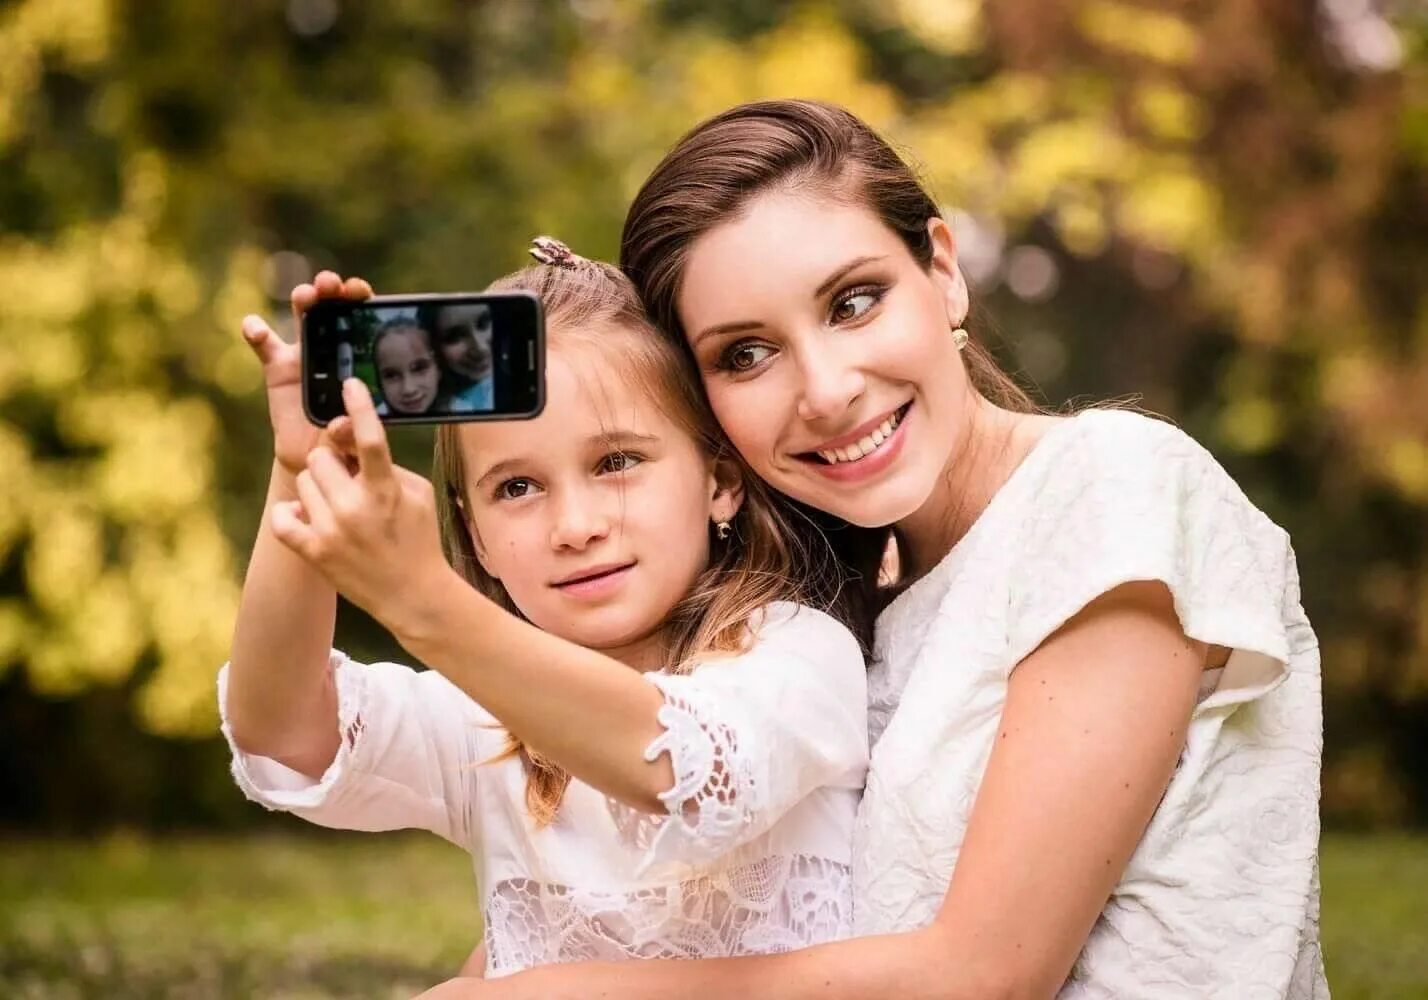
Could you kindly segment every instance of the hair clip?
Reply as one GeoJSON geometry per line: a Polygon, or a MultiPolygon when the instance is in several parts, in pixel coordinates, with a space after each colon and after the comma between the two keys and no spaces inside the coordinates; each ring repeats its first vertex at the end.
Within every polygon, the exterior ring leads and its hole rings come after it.
{"type": "Polygon", "coordinates": [[[574,253],[564,242],[552,237],[542,235],[534,238],[529,249],[530,255],[542,264],[575,269],[586,259],[574,253]]]}

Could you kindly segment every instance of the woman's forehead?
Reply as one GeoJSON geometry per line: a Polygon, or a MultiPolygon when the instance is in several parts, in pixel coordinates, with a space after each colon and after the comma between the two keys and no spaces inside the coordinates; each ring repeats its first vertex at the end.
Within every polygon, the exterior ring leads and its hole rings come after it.
{"type": "Polygon", "coordinates": [[[879,256],[905,250],[899,237],[868,207],[832,196],[773,190],[754,197],[740,214],[702,234],[690,247],[678,305],[688,327],[738,320],[732,313],[763,304],[781,304],[793,296],[804,302],[836,270],[858,256],[879,256]]]}

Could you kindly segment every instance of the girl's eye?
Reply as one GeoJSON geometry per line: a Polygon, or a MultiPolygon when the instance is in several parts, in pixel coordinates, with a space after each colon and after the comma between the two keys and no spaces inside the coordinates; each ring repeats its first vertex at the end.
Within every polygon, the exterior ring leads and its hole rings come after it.
{"type": "Polygon", "coordinates": [[[523,478],[512,478],[501,483],[497,486],[495,492],[498,499],[509,500],[519,499],[529,495],[534,491],[535,485],[531,480],[523,478]]]}
{"type": "Polygon", "coordinates": [[[878,303],[885,293],[885,288],[866,286],[851,289],[834,301],[832,308],[832,318],[835,322],[844,323],[859,319],[878,303]]]}
{"type": "Polygon", "coordinates": [[[745,372],[753,370],[766,361],[773,354],[773,348],[752,342],[742,342],[732,346],[720,358],[719,367],[725,370],[736,372],[745,372]]]}
{"type": "Polygon", "coordinates": [[[432,368],[433,362],[428,359],[422,359],[414,362],[411,367],[412,374],[424,374],[432,368]]]}
{"type": "Polygon", "coordinates": [[[602,473],[619,473],[629,471],[645,460],[641,456],[626,452],[615,452],[603,457],[598,470],[602,473]]]}

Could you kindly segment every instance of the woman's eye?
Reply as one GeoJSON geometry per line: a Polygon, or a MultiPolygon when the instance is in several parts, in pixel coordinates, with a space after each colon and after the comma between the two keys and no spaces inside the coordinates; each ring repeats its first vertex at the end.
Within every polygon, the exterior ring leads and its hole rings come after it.
{"type": "Polygon", "coordinates": [[[739,372],[749,371],[759,366],[773,353],[773,349],[765,345],[745,342],[735,345],[723,354],[720,366],[728,370],[739,372]]]}
{"type": "Polygon", "coordinates": [[[518,499],[528,495],[536,489],[534,483],[528,479],[520,478],[515,478],[502,482],[496,489],[496,494],[499,499],[518,499]]]}
{"type": "Polygon", "coordinates": [[[832,308],[832,317],[835,322],[844,323],[860,318],[879,302],[883,294],[883,289],[868,288],[852,289],[835,301],[832,308]]]}
{"type": "Polygon", "coordinates": [[[599,472],[604,473],[617,473],[629,471],[642,462],[643,458],[632,453],[622,452],[616,452],[606,456],[601,462],[599,472]]]}

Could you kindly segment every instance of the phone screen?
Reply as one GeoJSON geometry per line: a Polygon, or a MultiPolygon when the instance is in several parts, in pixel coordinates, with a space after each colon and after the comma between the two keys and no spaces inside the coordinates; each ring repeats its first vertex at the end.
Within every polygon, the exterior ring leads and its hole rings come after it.
{"type": "Polygon", "coordinates": [[[416,423],[472,420],[529,418],[539,413],[543,403],[544,327],[538,299],[527,293],[389,296],[362,301],[324,300],[306,314],[303,329],[304,402],[310,419],[321,426],[344,412],[341,394],[342,381],[353,376],[366,382],[383,422],[416,423]]]}

